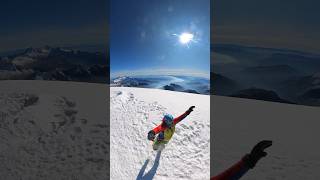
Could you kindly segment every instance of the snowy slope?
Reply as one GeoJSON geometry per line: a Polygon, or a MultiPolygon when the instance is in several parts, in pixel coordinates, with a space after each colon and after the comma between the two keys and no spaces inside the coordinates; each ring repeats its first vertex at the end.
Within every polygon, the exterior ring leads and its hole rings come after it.
{"type": "Polygon", "coordinates": [[[170,180],[189,179],[198,180],[209,179],[210,167],[210,96],[154,89],[135,88],[123,87],[111,87],[110,94],[110,106],[111,110],[110,115],[111,122],[110,127],[110,162],[111,166],[110,178],[119,180],[142,179],[153,179],[157,180],[162,179],[170,180]],[[147,140],[147,132],[160,123],[164,113],[169,113],[178,116],[187,110],[192,105],[197,106],[190,115],[176,126],[176,132],[173,137],[164,150],[160,153],[153,151],[151,142],[147,140]]]}
{"type": "Polygon", "coordinates": [[[217,174],[230,166],[239,160],[244,154],[249,152],[254,145],[259,141],[265,139],[273,140],[273,146],[266,151],[270,154],[266,158],[262,159],[253,170],[250,171],[241,179],[246,180],[276,180],[280,179],[293,180],[299,180],[303,179],[310,180],[315,180],[320,179],[320,145],[319,141],[320,133],[319,129],[320,125],[319,116],[320,118],[320,111],[319,107],[312,107],[293,105],[236,98],[213,96],[212,100],[212,114],[213,137],[214,147],[211,153],[212,158],[211,163],[213,174],[217,174]]]}
{"type": "Polygon", "coordinates": [[[0,81],[0,178],[9,180],[26,179],[69,180],[73,179],[82,180],[102,180],[108,178],[107,169],[109,153],[108,128],[106,124],[107,118],[107,86],[100,84],[48,81],[0,81]]]}

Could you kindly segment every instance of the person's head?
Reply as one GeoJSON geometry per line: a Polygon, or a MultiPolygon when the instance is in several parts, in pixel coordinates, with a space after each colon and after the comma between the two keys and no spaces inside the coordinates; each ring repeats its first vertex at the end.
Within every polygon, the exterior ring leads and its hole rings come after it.
{"type": "Polygon", "coordinates": [[[165,114],[163,118],[163,121],[167,127],[172,127],[173,125],[173,119],[174,119],[172,115],[168,114],[165,114]]]}

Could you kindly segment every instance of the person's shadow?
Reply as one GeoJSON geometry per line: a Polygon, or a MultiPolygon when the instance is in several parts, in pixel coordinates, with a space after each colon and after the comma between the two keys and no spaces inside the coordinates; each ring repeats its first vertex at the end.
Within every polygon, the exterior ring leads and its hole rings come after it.
{"type": "Polygon", "coordinates": [[[138,176],[137,176],[136,180],[152,180],[156,173],[157,169],[159,165],[159,162],[161,154],[162,150],[158,151],[153,165],[151,169],[145,174],[144,173],[145,170],[149,162],[149,159],[146,160],[141,169],[139,172],[138,176]]]}

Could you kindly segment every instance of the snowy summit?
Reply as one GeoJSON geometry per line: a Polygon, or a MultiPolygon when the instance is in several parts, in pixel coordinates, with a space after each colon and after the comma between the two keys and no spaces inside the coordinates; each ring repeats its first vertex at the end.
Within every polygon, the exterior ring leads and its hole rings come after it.
{"type": "Polygon", "coordinates": [[[153,179],[158,180],[162,179],[171,180],[183,180],[187,179],[198,180],[209,179],[210,175],[210,100],[209,95],[203,95],[155,89],[136,88],[128,87],[111,87],[110,98],[110,161],[111,169],[110,178],[119,180],[142,179],[153,179]],[[160,123],[162,118],[165,113],[169,113],[176,117],[183,113],[188,109],[191,104],[196,107],[192,113],[178,124],[176,126],[176,131],[171,140],[162,151],[153,151],[152,146],[152,142],[147,139],[148,131],[160,123]]]}

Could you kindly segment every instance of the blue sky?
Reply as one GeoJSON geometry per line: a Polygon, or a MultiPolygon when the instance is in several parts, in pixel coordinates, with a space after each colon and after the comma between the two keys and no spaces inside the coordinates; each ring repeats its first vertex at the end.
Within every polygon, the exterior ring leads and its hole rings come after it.
{"type": "Polygon", "coordinates": [[[311,52],[320,52],[320,25],[319,21],[320,13],[319,9],[320,5],[320,1],[316,0],[241,0],[216,0],[211,3],[212,9],[211,29],[212,33],[212,43],[233,43],[268,47],[294,49],[311,52]]]}
{"type": "Polygon", "coordinates": [[[60,46],[60,45],[101,44],[105,44],[108,40],[108,34],[107,30],[109,3],[105,0],[56,0],[52,1],[34,0],[27,1],[19,0],[6,0],[1,1],[0,10],[0,20],[1,24],[0,33],[0,52],[29,47],[38,47],[46,45],[60,46]]]}
{"type": "Polygon", "coordinates": [[[210,0],[141,0],[137,1],[127,0],[111,0],[110,9],[110,58],[111,62],[110,66],[112,75],[129,73],[134,74],[149,74],[153,72],[162,73],[175,71],[184,74],[209,74],[210,70],[210,0]],[[195,42],[186,45],[179,42],[179,35],[184,32],[193,33],[195,42]]]}

